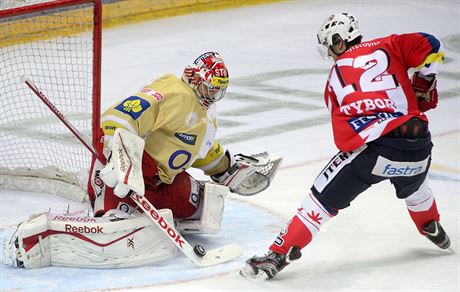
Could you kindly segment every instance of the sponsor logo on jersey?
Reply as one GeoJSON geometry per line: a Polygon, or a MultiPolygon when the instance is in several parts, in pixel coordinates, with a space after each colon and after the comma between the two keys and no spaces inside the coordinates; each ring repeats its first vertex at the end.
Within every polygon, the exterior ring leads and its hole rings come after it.
{"type": "Polygon", "coordinates": [[[140,97],[136,96],[130,96],[119,104],[119,105],[115,107],[115,109],[121,112],[130,116],[135,120],[137,120],[141,115],[144,111],[150,107],[150,103],[146,100],[140,97]]]}
{"type": "Polygon", "coordinates": [[[85,225],[81,226],[74,226],[70,224],[65,224],[65,232],[72,233],[91,233],[95,234],[100,233],[105,233],[103,232],[103,228],[104,227],[100,226],[89,227],[85,225]]]}
{"type": "Polygon", "coordinates": [[[380,123],[390,119],[393,119],[402,116],[403,114],[399,112],[393,113],[388,113],[382,112],[374,115],[362,116],[350,119],[347,121],[354,131],[358,133],[365,129],[366,128],[370,125],[375,122],[380,123]]]}
{"type": "Polygon", "coordinates": [[[180,133],[175,133],[175,137],[177,138],[186,144],[191,145],[195,145],[196,143],[197,135],[188,134],[180,133]]]}
{"type": "Polygon", "coordinates": [[[113,133],[117,128],[116,126],[108,125],[104,125],[104,131],[105,129],[104,133],[111,132],[113,133]]]}
{"type": "Polygon", "coordinates": [[[379,156],[375,165],[372,171],[372,174],[383,177],[408,177],[418,175],[426,172],[430,156],[425,159],[426,160],[415,162],[408,162],[392,161],[381,156],[379,156]]]}
{"type": "Polygon", "coordinates": [[[157,92],[156,91],[151,89],[147,87],[145,87],[141,89],[140,92],[144,93],[152,97],[158,101],[161,101],[164,97],[161,93],[157,92]]]}
{"type": "Polygon", "coordinates": [[[188,164],[191,161],[192,155],[191,153],[185,150],[178,150],[171,154],[171,155],[168,161],[168,166],[173,170],[177,170],[182,168],[185,172],[185,170],[184,166],[188,164]]]}

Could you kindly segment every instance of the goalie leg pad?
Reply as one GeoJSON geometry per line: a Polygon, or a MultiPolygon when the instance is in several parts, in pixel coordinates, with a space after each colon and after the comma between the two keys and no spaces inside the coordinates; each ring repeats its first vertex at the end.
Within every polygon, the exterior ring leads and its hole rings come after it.
{"type": "Polygon", "coordinates": [[[228,195],[229,191],[228,187],[210,183],[205,183],[201,203],[197,212],[198,216],[194,215],[193,217],[199,217],[195,219],[192,218],[176,220],[176,227],[180,232],[185,234],[190,233],[216,233],[220,230],[225,201],[225,197],[228,195]]]}
{"type": "MultiPolygon", "coordinates": [[[[50,266],[62,266],[84,268],[118,268],[142,266],[171,258],[176,254],[177,248],[149,218],[144,215],[135,216],[125,219],[109,217],[85,217],[51,214],[42,214],[37,217],[22,223],[8,244],[8,249],[5,253],[9,255],[5,259],[5,263],[12,263],[16,266],[30,269],[50,266]]],[[[169,221],[173,222],[171,210],[163,209],[160,214],[169,221]]]]}

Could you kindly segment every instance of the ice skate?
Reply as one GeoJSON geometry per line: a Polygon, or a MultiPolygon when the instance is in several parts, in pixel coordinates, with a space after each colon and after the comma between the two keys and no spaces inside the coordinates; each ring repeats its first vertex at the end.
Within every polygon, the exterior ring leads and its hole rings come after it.
{"type": "Polygon", "coordinates": [[[442,249],[446,249],[449,248],[450,244],[450,239],[438,221],[433,220],[423,227],[423,231],[426,237],[435,244],[442,249]]]}
{"type": "Polygon", "coordinates": [[[246,278],[261,279],[271,279],[274,277],[291,262],[300,258],[301,254],[300,250],[294,246],[289,249],[288,253],[284,255],[280,254],[270,251],[266,255],[262,256],[255,256],[251,258],[246,261],[246,265],[240,270],[240,275],[246,278]]]}

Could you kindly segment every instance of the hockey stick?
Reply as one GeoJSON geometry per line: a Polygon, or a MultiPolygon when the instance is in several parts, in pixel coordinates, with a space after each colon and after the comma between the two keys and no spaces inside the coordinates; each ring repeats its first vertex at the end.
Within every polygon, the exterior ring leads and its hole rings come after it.
{"type": "MultiPolygon", "coordinates": [[[[193,247],[184,239],[171,223],[167,221],[149,201],[143,196],[133,192],[130,197],[171,241],[175,244],[178,249],[198,267],[206,267],[224,263],[242,255],[242,248],[237,244],[229,244],[212,250],[206,251],[202,246],[197,244],[193,247]]],[[[82,137],[81,133],[77,130],[42,92],[38,88],[27,76],[22,76],[21,79],[47,106],[72,133],[101,163],[106,164],[106,159],[100,157],[93,147],[82,137]]]]}

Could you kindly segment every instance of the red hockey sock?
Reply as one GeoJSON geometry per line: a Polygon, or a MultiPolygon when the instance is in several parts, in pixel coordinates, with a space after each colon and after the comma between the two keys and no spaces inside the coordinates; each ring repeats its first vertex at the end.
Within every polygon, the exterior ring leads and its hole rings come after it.
{"type": "Polygon", "coordinates": [[[287,225],[280,233],[273,244],[268,248],[272,251],[279,254],[286,254],[291,246],[297,246],[300,250],[304,247],[312,240],[313,236],[308,228],[296,215],[287,225]]]}
{"type": "Polygon", "coordinates": [[[286,254],[291,247],[295,246],[300,249],[304,248],[312,239],[320,229],[322,225],[334,216],[328,212],[326,208],[320,203],[312,193],[309,193],[304,199],[297,213],[293,218],[280,233],[274,242],[269,248],[272,251],[281,254],[286,254]]]}

